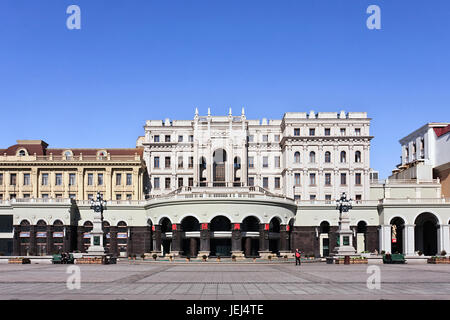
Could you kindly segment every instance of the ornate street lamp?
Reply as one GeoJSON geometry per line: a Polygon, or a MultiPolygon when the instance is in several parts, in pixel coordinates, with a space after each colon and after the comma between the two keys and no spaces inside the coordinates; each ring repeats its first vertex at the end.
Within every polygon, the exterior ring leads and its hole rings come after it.
{"type": "Polygon", "coordinates": [[[91,203],[90,209],[94,210],[93,228],[91,232],[91,241],[89,249],[87,251],[87,255],[92,256],[105,256],[105,250],[103,244],[103,230],[102,226],[103,222],[103,211],[106,210],[106,201],[104,201],[102,195],[98,191],[96,199],[91,199],[90,203],[91,203]]]}
{"type": "Polygon", "coordinates": [[[347,199],[347,196],[344,191],[340,199],[336,200],[336,209],[339,210],[339,228],[337,233],[338,237],[338,246],[334,250],[334,256],[348,256],[355,255],[356,251],[353,245],[353,233],[350,227],[350,219],[349,212],[352,208],[352,199],[347,199]]]}

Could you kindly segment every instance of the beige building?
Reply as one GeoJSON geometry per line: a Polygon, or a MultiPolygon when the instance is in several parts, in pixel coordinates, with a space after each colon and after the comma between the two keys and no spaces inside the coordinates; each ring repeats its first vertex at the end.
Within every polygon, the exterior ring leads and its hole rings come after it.
{"type": "Polygon", "coordinates": [[[145,167],[142,157],[143,150],[139,148],[121,149],[54,149],[48,148],[48,144],[41,140],[18,140],[17,144],[5,149],[0,149],[0,200],[19,199],[67,199],[88,200],[99,191],[104,195],[105,200],[140,200],[144,198],[143,181],[145,175],[145,167]]]}

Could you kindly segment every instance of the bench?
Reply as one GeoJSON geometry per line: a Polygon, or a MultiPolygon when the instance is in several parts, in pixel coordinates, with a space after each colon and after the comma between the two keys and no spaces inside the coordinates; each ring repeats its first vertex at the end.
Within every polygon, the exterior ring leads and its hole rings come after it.
{"type": "Polygon", "coordinates": [[[52,263],[55,264],[74,264],[74,260],[73,254],[69,254],[69,258],[65,260],[62,259],[62,255],[60,254],[54,254],[52,259],[52,263]]]}
{"type": "Polygon", "coordinates": [[[386,264],[392,264],[397,263],[401,264],[406,262],[405,258],[403,254],[387,254],[383,255],[383,263],[386,264]]]}

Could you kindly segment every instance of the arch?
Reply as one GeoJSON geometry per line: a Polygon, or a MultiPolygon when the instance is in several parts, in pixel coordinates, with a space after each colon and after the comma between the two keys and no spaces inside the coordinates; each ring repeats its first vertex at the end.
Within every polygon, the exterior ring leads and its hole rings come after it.
{"type": "Polygon", "coordinates": [[[355,163],[361,163],[361,153],[360,151],[356,151],[355,154],[355,163]]]}
{"type": "Polygon", "coordinates": [[[93,224],[92,222],[88,220],[89,221],[85,221],[83,224],[83,228],[84,227],[88,228],[91,227],[93,228],[93,224]]]}
{"type": "Polygon", "coordinates": [[[301,161],[300,151],[299,153],[298,151],[294,153],[294,162],[296,163],[300,163],[301,161]]]}
{"type": "Polygon", "coordinates": [[[25,219],[21,220],[21,221],[19,225],[22,226],[30,226],[31,224],[30,220],[26,219],[25,219]]]}
{"type": "Polygon", "coordinates": [[[108,221],[104,220],[102,223],[102,226],[103,228],[108,227],[108,229],[111,225],[108,221]]]}
{"type": "Polygon", "coordinates": [[[327,151],[325,153],[325,163],[331,163],[331,152],[327,151]]]}
{"type": "Polygon", "coordinates": [[[239,156],[236,156],[234,159],[233,170],[233,174],[234,182],[240,182],[241,180],[241,160],[239,156]]]}
{"type": "Polygon", "coordinates": [[[414,224],[416,224],[418,219],[421,215],[428,214],[430,215],[430,218],[432,218],[436,219],[437,223],[437,224],[441,224],[441,220],[438,214],[433,213],[435,212],[428,211],[426,212],[418,213],[414,218],[412,221],[414,221],[414,224]]]}
{"type": "Polygon", "coordinates": [[[398,217],[394,217],[390,220],[391,230],[391,253],[403,253],[403,233],[404,229],[405,221],[403,218],[396,216],[398,217]]]}
{"type": "Polygon", "coordinates": [[[160,221],[161,231],[162,233],[171,232],[172,232],[172,221],[167,217],[163,217],[160,221]]]}
{"type": "Polygon", "coordinates": [[[272,232],[278,233],[280,232],[281,224],[281,218],[275,216],[275,217],[272,218],[269,223],[269,231],[272,232]]]}
{"type": "Polygon", "coordinates": [[[64,226],[64,222],[61,220],[59,219],[57,219],[53,222],[53,226],[64,226]]]}
{"type": "Polygon", "coordinates": [[[340,156],[340,161],[341,163],[345,163],[347,162],[346,159],[346,153],[345,151],[341,151],[340,156]]]}
{"type": "Polygon", "coordinates": [[[147,218],[147,225],[148,227],[152,227],[153,226],[153,222],[152,222],[151,218],[147,218]]]}
{"type": "Polygon", "coordinates": [[[251,215],[246,217],[242,220],[241,230],[245,232],[247,231],[254,232],[259,232],[259,226],[261,222],[261,220],[256,216],[251,215]]]}
{"type": "Polygon", "coordinates": [[[310,163],[315,163],[316,161],[316,155],[314,151],[311,151],[309,155],[310,163]]]}
{"type": "Polygon", "coordinates": [[[280,224],[284,224],[286,223],[284,219],[278,215],[272,215],[274,216],[270,216],[270,217],[267,221],[270,223],[271,220],[275,218],[277,218],[280,222],[280,224]]]}
{"type": "Polygon", "coordinates": [[[424,255],[429,256],[438,254],[438,228],[440,223],[438,216],[430,212],[423,212],[416,217],[414,221],[415,226],[414,230],[415,236],[415,247],[417,251],[422,251],[424,255]]]}
{"type": "Polygon", "coordinates": [[[39,219],[37,223],[36,222],[36,226],[47,226],[47,222],[43,219],[39,219]]]}
{"type": "Polygon", "coordinates": [[[195,231],[200,231],[200,225],[199,221],[196,217],[192,216],[185,216],[181,221],[181,230],[186,232],[195,231]]]}
{"type": "Polygon", "coordinates": [[[367,223],[364,221],[362,220],[358,222],[357,227],[357,233],[364,233],[364,235],[367,231],[367,223]]]}
{"type": "Polygon", "coordinates": [[[62,156],[64,160],[72,160],[73,156],[73,152],[70,150],[65,150],[64,152],[63,150],[62,156]]]}
{"type": "Polygon", "coordinates": [[[216,216],[211,220],[210,225],[210,230],[213,231],[231,231],[231,221],[228,217],[221,215],[217,216],[216,216]]]}
{"type": "Polygon", "coordinates": [[[385,220],[388,221],[388,224],[393,224],[391,223],[393,219],[399,218],[399,219],[403,220],[404,225],[405,224],[408,224],[408,221],[405,216],[397,214],[395,215],[391,217],[390,216],[390,220],[385,220]]]}
{"type": "Polygon", "coordinates": [[[325,220],[321,222],[319,226],[320,228],[320,233],[324,233],[326,234],[330,233],[330,223],[327,221],[325,220]]]}

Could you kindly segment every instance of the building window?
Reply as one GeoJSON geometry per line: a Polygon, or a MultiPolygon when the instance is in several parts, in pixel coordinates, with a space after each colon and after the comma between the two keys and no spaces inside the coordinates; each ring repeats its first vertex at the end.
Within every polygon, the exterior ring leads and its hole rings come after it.
{"type": "Polygon", "coordinates": [[[360,136],[361,134],[361,129],[359,128],[355,128],[355,134],[356,136],[360,136]]]}
{"type": "Polygon", "coordinates": [[[268,135],[263,135],[263,142],[268,142],[268,135]]]}
{"type": "Polygon", "coordinates": [[[248,157],[248,167],[250,168],[254,168],[254,158],[252,157],[248,157]]]}
{"type": "Polygon", "coordinates": [[[325,128],[324,131],[325,136],[330,136],[331,134],[331,129],[329,128],[325,128]]]}
{"type": "Polygon", "coordinates": [[[355,197],[356,203],[361,203],[362,199],[362,195],[360,194],[356,194],[355,197]]]}
{"type": "Polygon", "coordinates": [[[94,174],[90,173],[88,175],[88,185],[91,186],[93,185],[93,175],[94,174]]]}
{"type": "Polygon", "coordinates": [[[193,168],[193,164],[194,158],[193,157],[189,157],[188,160],[188,168],[193,168]]]}
{"type": "Polygon", "coordinates": [[[268,177],[263,177],[263,186],[264,188],[268,188],[268,177]]]}
{"type": "Polygon", "coordinates": [[[280,168],[280,156],[275,156],[275,168],[280,168]]]}
{"type": "Polygon", "coordinates": [[[128,173],[127,172],[126,179],[126,185],[132,185],[132,174],[128,173]]]}
{"type": "Polygon", "coordinates": [[[295,152],[294,157],[294,162],[296,163],[300,163],[301,158],[300,156],[300,152],[295,152]]]}
{"type": "Polygon", "coordinates": [[[43,186],[47,186],[48,184],[48,173],[43,173],[42,176],[42,184],[43,186]]]}
{"type": "Polygon", "coordinates": [[[3,173],[0,173],[0,186],[4,185],[3,184],[3,173]]]}
{"type": "MultiPolygon", "coordinates": [[[[93,198],[93,194],[88,194],[88,200],[92,200],[93,198]]],[[[44,196],[44,195],[43,194],[43,196],[44,196]]],[[[47,196],[48,198],[48,195],[47,196]]]]}
{"type": "Polygon", "coordinates": [[[294,195],[294,200],[299,201],[301,200],[301,196],[299,195],[294,195]]]}
{"type": "Polygon", "coordinates": [[[14,173],[10,175],[10,185],[11,185],[15,186],[16,184],[16,182],[17,174],[14,173]]]}
{"type": "Polygon", "coordinates": [[[165,142],[170,142],[171,140],[171,136],[169,135],[165,135],[165,142]]]}
{"type": "Polygon", "coordinates": [[[184,181],[182,180],[185,180],[181,177],[182,178],[178,178],[178,188],[183,187],[183,185],[184,181]]]}
{"type": "Polygon", "coordinates": [[[126,194],[126,199],[127,201],[131,201],[132,199],[132,194],[126,194]]]}
{"type": "Polygon", "coordinates": [[[55,194],[56,199],[62,199],[62,194],[55,194]]]}
{"type": "Polygon", "coordinates": [[[361,173],[356,173],[355,176],[355,184],[357,185],[361,185],[361,173]]]}
{"type": "Polygon", "coordinates": [[[122,199],[122,195],[120,194],[116,194],[116,200],[119,201],[122,199]]]}
{"type": "Polygon", "coordinates": [[[178,168],[183,168],[183,158],[184,157],[180,156],[178,158],[178,168]]]}
{"type": "Polygon", "coordinates": [[[70,173],[69,176],[69,184],[70,186],[74,186],[76,183],[76,175],[74,173],[70,173]]]}
{"type": "Polygon", "coordinates": [[[340,154],[340,162],[342,163],[346,163],[346,152],[344,151],[343,150],[340,154]]]}
{"type": "Polygon", "coordinates": [[[300,136],[300,128],[294,128],[294,136],[300,136]]]}
{"type": "Polygon", "coordinates": [[[103,185],[103,174],[98,174],[98,184],[99,186],[103,185]]]}
{"type": "Polygon", "coordinates": [[[158,157],[154,157],[154,168],[159,168],[160,166],[160,158],[158,157]]]}
{"type": "Polygon", "coordinates": [[[331,202],[331,194],[326,194],[325,197],[326,204],[330,204],[331,202]]]}
{"type": "Polygon", "coordinates": [[[171,188],[170,184],[171,186],[171,179],[169,178],[165,178],[165,189],[169,189],[171,188]]]}
{"type": "Polygon", "coordinates": [[[346,129],[345,128],[341,128],[340,131],[341,136],[345,136],[346,134],[346,129]]]}
{"type": "Polygon", "coordinates": [[[69,194],[69,199],[74,199],[75,201],[76,197],[76,194],[69,194]]]}
{"type": "Polygon", "coordinates": [[[62,184],[62,175],[61,173],[57,173],[55,176],[55,185],[57,186],[61,186],[62,184]]]}
{"type": "Polygon", "coordinates": [[[331,154],[328,150],[326,153],[325,151],[325,163],[331,163],[331,154]]]}
{"type": "Polygon", "coordinates": [[[121,179],[122,175],[119,173],[117,173],[116,176],[116,185],[118,185],[118,186],[122,184],[121,179]]]}
{"type": "Polygon", "coordinates": [[[331,184],[331,174],[329,173],[325,173],[325,184],[326,186],[330,186],[331,184]]]}
{"type": "Polygon", "coordinates": [[[360,151],[356,151],[355,154],[355,161],[356,163],[360,163],[361,161],[361,153],[360,151]]]}
{"type": "Polygon", "coordinates": [[[315,201],[316,199],[316,195],[312,194],[310,196],[310,201],[315,201]]]}
{"type": "Polygon", "coordinates": [[[160,189],[160,178],[156,177],[154,179],[154,188],[156,189],[160,189]]]}
{"type": "Polygon", "coordinates": [[[253,135],[249,135],[247,140],[249,141],[247,142],[253,142],[254,140],[254,136],[253,135]]]}
{"type": "Polygon", "coordinates": [[[315,129],[314,128],[310,128],[309,131],[309,135],[311,136],[315,136],[315,129]]]}
{"type": "Polygon", "coordinates": [[[189,187],[193,187],[194,183],[194,179],[192,178],[188,178],[188,185],[189,187]]]}
{"type": "Polygon", "coordinates": [[[301,177],[300,173],[295,173],[295,186],[300,186],[301,184],[301,177]]]}
{"type": "Polygon", "coordinates": [[[23,194],[23,198],[25,199],[29,199],[30,198],[30,194],[26,193],[28,194],[23,194]]]}
{"type": "Polygon", "coordinates": [[[170,168],[171,166],[171,158],[169,157],[165,157],[165,168],[170,168]]]}
{"type": "Polygon", "coordinates": [[[347,177],[346,173],[341,173],[341,185],[345,185],[347,184],[346,181],[346,175],[347,177]]]}
{"type": "Polygon", "coordinates": [[[26,186],[30,185],[30,174],[26,173],[28,174],[24,174],[24,177],[23,184],[26,186]]]}
{"type": "Polygon", "coordinates": [[[280,179],[279,177],[275,177],[274,183],[275,185],[275,189],[280,189],[280,179]]]}
{"type": "Polygon", "coordinates": [[[193,135],[189,135],[189,142],[194,142],[194,136],[193,135]]]}
{"type": "Polygon", "coordinates": [[[274,142],[279,142],[280,140],[280,135],[274,135],[274,142]]]}
{"type": "Polygon", "coordinates": [[[160,142],[160,136],[159,135],[155,135],[154,138],[154,142],[160,142]]]}
{"type": "Polygon", "coordinates": [[[315,186],[316,184],[316,175],[315,173],[311,173],[310,176],[310,184],[311,186],[315,186]]]}
{"type": "Polygon", "coordinates": [[[250,186],[254,186],[254,177],[249,177],[248,180],[248,185],[250,186]]]}
{"type": "Polygon", "coordinates": [[[178,142],[183,142],[183,137],[184,136],[180,135],[178,137],[178,142]]]}
{"type": "Polygon", "coordinates": [[[268,166],[268,158],[269,157],[265,156],[263,158],[263,166],[264,168],[268,168],[269,164],[268,166]]]}
{"type": "Polygon", "coordinates": [[[313,152],[310,152],[310,163],[315,163],[316,161],[315,152],[311,151],[313,152]]]}

